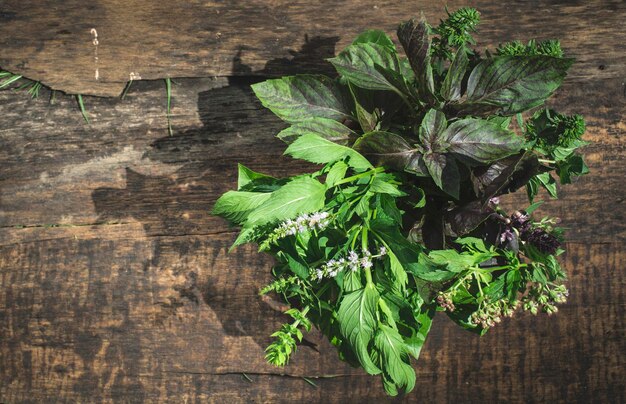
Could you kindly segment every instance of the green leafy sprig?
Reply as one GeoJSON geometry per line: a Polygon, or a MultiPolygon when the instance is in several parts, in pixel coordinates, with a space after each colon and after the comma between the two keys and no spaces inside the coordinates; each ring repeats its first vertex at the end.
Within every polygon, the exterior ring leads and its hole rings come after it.
{"type": "Polygon", "coordinates": [[[547,99],[561,84],[573,60],[565,57],[557,41],[504,44],[482,56],[471,47],[479,13],[468,7],[452,13],[434,29],[423,20],[404,22],[397,31],[405,56],[400,55],[394,42],[382,31],[368,30],[330,61],[340,76],[300,75],[272,79],[252,86],[261,103],[290,125],[277,135],[289,145],[284,154],[320,165],[317,172],[279,179],[239,166],[238,190],[225,192],[212,211],[242,229],[233,246],[251,242],[275,258],[274,280],[260,292],[279,294],[292,308],[286,312],[294,319],[272,335],[276,340],[266,349],[268,362],[284,367],[303,337],[302,332],[317,327],[337,349],[340,359],[380,377],[389,395],[412,391],[416,381],[410,358],[418,359],[436,312],[444,312],[463,328],[481,334],[519,310],[552,313],[566,300],[565,275],[556,258],[562,253],[563,232],[550,217],[537,221],[532,215],[539,202],[509,214],[500,207],[498,197],[526,186],[531,203],[542,186],[556,198],[557,183],[566,184],[589,171],[576,150],[587,143],[581,140],[585,127],[583,117],[564,115],[543,106],[547,99]]]}

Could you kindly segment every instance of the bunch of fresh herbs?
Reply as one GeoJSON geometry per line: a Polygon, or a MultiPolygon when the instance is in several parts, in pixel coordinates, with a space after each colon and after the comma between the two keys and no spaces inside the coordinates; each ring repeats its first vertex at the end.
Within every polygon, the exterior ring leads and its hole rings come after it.
{"type": "Polygon", "coordinates": [[[267,361],[280,367],[286,364],[305,331],[315,325],[337,348],[341,359],[380,377],[389,395],[414,388],[415,376],[410,357],[418,358],[436,312],[441,310],[462,327],[482,334],[520,309],[553,313],[569,294],[561,282],[566,278],[556,257],[561,254],[562,232],[554,219],[535,220],[532,214],[538,203],[517,212],[504,212],[497,198],[525,186],[531,203],[541,187],[556,197],[556,183],[566,184],[589,170],[575,149],[586,144],[580,139],[586,127],[581,116],[568,116],[544,107],[545,100],[560,86],[573,60],[564,56],[558,41],[508,43],[482,55],[471,47],[479,13],[470,7],[452,13],[436,27],[412,20],[400,25],[397,35],[406,56],[400,56],[393,41],[383,31],[366,31],[331,61],[340,76],[302,75],[272,79],[252,86],[264,106],[291,125],[277,136],[289,144],[284,154],[322,166],[317,172],[279,179],[239,166],[238,190],[225,193],[215,204],[214,212],[243,229],[234,244],[256,243],[275,258],[274,281],[260,292],[280,294],[292,308],[286,312],[294,319],[272,335],[276,340],[267,349],[267,361]]]}

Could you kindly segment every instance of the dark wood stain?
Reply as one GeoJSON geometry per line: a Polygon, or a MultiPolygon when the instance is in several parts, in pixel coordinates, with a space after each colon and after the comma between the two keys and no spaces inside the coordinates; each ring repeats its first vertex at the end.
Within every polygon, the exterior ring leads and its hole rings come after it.
{"type": "MultiPolygon", "coordinates": [[[[342,2],[329,17],[328,4],[299,3],[289,8],[278,2],[255,2],[225,7],[226,3],[190,2],[172,17],[191,15],[184,23],[201,34],[186,47],[165,50],[152,35],[167,34],[161,6],[131,11],[112,0],[96,2],[79,13],[76,1],[50,7],[50,14],[17,12],[18,2],[8,2],[1,32],[19,19],[64,36],[87,29],[98,14],[101,27],[114,16],[100,11],[117,5],[120,21],[141,17],[145,23],[158,22],[145,39],[155,47],[141,57],[155,79],[165,74],[203,76],[218,68],[230,78],[175,79],[172,118],[175,136],[167,136],[163,82],[135,82],[125,100],[85,97],[91,123],[85,125],[72,97],[59,95],[52,106],[45,95],[36,100],[12,91],[0,92],[3,127],[0,136],[0,402],[348,402],[626,402],[626,328],[624,312],[626,281],[624,186],[625,114],[623,33],[617,29],[624,16],[623,2],[525,2],[477,3],[486,21],[502,20],[479,37],[481,44],[521,37],[562,37],[568,50],[581,60],[551,104],[561,111],[584,114],[588,122],[586,157],[592,173],[561,191],[562,200],[546,202],[540,213],[557,215],[570,230],[564,264],[569,273],[570,300],[555,317],[520,315],[503,323],[482,338],[464,332],[439,315],[417,366],[417,389],[407,397],[387,399],[378,380],[339,362],[333,347],[314,331],[284,370],[265,364],[262,351],[283,319],[279,302],[258,297],[257,290],[270,279],[271,259],[246,246],[227,254],[236,232],[209,213],[217,196],[236,185],[236,162],[279,176],[299,173],[312,167],[283,157],[284,145],[273,136],[286,125],[259,106],[248,86],[260,77],[299,71],[327,71],[323,60],[365,26],[388,27],[420,8],[393,1],[372,12],[373,3],[342,2]],[[215,28],[202,17],[217,10],[228,15],[218,22],[223,32],[222,46],[207,39],[215,28]],[[62,12],[73,11],[77,25],[53,24],[62,12]],[[215,51],[215,60],[203,66],[199,49],[215,51]],[[251,13],[244,28],[238,20],[245,11],[251,13]],[[302,376],[313,378],[318,388],[306,384],[302,376]],[[268,24],[284,28],[260,32],[268,24]],[[176,72],[164,68],[178,60],[176,72]],[[316,27],[323,15],[331,22],[316,27]],[[299,50],[283,54],[291,46],[299,50]]],[[[40,51],[7,49],[0,62],[23,60],[50,82],[84,93],[113,94],[125,78],[111,73],[105,84],[67,75],[67,64],[56,72],[46,66],[54,41],[40,51]]],[[[429,18],[441,16],[440,5],[422,5],[429,18]]],[[[119,54],[120,72],[126,64],[132,48],[119,54]]],[[[524,195],[514,195],[506,203],[523,207],[524,195]]],[[[67,57],[82,67],[79,47],[67,57]]],[[[27,30],[16,39],[27,41],[33,34],[27,30]]],[[[101,30],[115,36],[113,24],[101,30]]]]}

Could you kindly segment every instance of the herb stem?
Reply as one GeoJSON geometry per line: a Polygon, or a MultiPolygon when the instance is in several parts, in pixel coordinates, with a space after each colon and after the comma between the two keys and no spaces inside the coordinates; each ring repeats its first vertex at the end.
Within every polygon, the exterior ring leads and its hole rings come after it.
{"type": "Polygon", "coordinates": [[[334,184],[336,185],[333,186],[341,185],[345,183],[348,183],[363,177],[380,172],[381,172],[385,169],[382,167],[376,167],[375,169],[369,170],[365,172],[348,177],[334,184]]]}

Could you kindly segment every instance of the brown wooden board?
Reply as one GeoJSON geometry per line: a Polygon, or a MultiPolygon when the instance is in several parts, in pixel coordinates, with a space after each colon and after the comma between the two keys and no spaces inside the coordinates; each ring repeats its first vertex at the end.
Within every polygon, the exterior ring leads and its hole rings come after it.
{"type": "MultiPolygon", "coordinates": [[[[248,246],[226,254],[236,232],[208,213],[218,195],[235,186],[236,162],[277,175],[293,174],[312,167],[281,156],[285,146],[272,136],[285,125],[259,106],[244,79],[188,79],[173,84],[173,136],[168,136],[163,82],[137,82],[125,100],[89,98],[85,100],[92,123],[84,123],[72,97],[59,95],[54,104],[7,91],[0,93],[4,127],[0,134],[0,343],[0,402],[80,401],[344,402],[350,400],[377,402],[387,401],[379,381],[338,361],[335,351],[317,332],[310,333],[286,369],[277,369],[265,364],[262,351],[283,318],[280,302],[258,297],[257,290],[269,279],[270,259],[248,246]],[[302,377],[311,379],[318,387],[308,384],[302,377]]],[[[586,139],[595,142],[584,150],[592,173],[562,191],[563,200],[547,202],[542,211],[562,217],[564,225],[571,228],[564,264],[570,275],[571,300],[554,317],[521,315],[497,327],[482,339],[462,331],[440,314],[417,366],[418,382],[414,393],[403,400],[438,402],[623,402],[626,398],[624,386],[626,338],[623,309],[626,226],[624,222],[624,123],[625,99],[618,79],[598,81],[569,81],[551,102],[557,109],[585,114],[589,120],[586,139]]],[[[525,204],[522,194],[510,199],[509,204],[525,204]]]]}
{"type": "MultiPolygon", "coordinates": [[[[521,315],[503,323],[481,338],[463,331],[439,314],[417,365],[417,389],[406,398],[387,399],[378,379],[346,366],[317,332],[310,333],[287,367],[279,370],[264,363],[263,349],[283,319],[281,302],[259,297],[256,290],[268,280],[271,260],[248,246],[226,254],[236,231],[208,213],[219,195],[235,186],[237,162],[274,175],[290,175],[312,167],[281,156],[285,146],[272,136],[286,125],[260,107],[249,89],[251,77],[173,80],[172,137],[167,134],[164,81],[134,83],[125,100],[84,97],[90,123],[84,123],[73,97],[58,95],[51,106],[45,93],[38,100],[12,91],[0,91],[0,322],[0,402],[397,402],[626,402],[626,327],[624,314],[626,219],[624,212],[626,77],[621,27],[624,11],[622,2],[531,2],[484,4],[484,20],[500,18],[508,24],[483,30],[482,40],[559,36],[580,61],[551,104],[561,111],[584,114],[589,125],[585,139],[594,143],[583,150],[592,173],[561,191],[562,200],[546,202],[539,212],[561,217],[562,225],[569,228],[564,265],[569,273],[570,300],[554,317],[521,315]]],[[[321,24],[321,6],[293,3],[276,16],[286,22],[280,45],[261,44],[263,32],[237,57],[236,47],[221,49],[212,64],[221,65],[225,75],[277,75],[305,67],[324,72],[329,67],[320,60],[374,20],[389,29],[413,8],[413,4],[380,3],[377,16],[347,19],[340,6],[325,16],[336,25],[321,24]],[[310,35],[308,44],[301,47],[305,31],[310,35]]],[[[117,3],[116,13],[101,13],[104,3],[65,2],[41,11],[10,1],[2,4],[0,33],[10,25],[14,36],[22,37],[24,67],[53,56],[64,42],[53,40],[31,49],[27,29],[17,32],[17,22],[44,30],[82,30],[78,12],[67,14],[77,24],[53,26],[63,12],[75,9],[106,21],[134,14],[157,18],[138,3],[117,3]]],[[[184,46],[144,55],[154,61],[154,78],[173,71],[162,67],[169,63],[188,70],[203,57],[197,41],[186,55],[184,46]]],[[[125,79],[106,79],[105,87],[94,86],[86,73],[73,92],[115,94],[125,79]]],[[[81,60],[80,52],[53,59],[61,69],[81,60]]],[[[509,206],[525,207],[524,194],[507,198],[509,206]]],[[[440,16],[441,3],[426,6],[427,17],[440,16]]],[[[251,30],[232,18],[229,29],[251,30]]],[[[346,2],[356,15],[366,15],[354,2],[346,2]]],[[[59,83],[72,81],[75,76],[58,73],[59,83]]],[[[268,12],[284,4],[266,2],[268,12]]],[[[167,32],[162,19],[154,32],[167,32]]],[[[204,16],[196,10],[185,22],[204,16]]],[[[254,15],[249,18],[269,24],[275,23],[254,15]]],[[[212,3],[188,3],[190,9],[212,3]]],[[[120,51],[118,61],[124,69],[124,53],[120,51]]],[[[205,69],[189,75],[214,74],[205,69]]],[[[43,67],[41,74],[57,74],[43,67]]]]}
{"type": "Polygon", "coordinates": [[[625,30],[621,29],[626,18],[626,4],[621,0],[586,1],[448,1],[377,1],[241,0],[219,1],[181,0],[176,1],[60,0],[37,2],[18,0],[3,0],[0,11],[0,66],[69,93],[118,96],[130,78],[199,77],[259,74],[268,60],[279,59],[284,63],[267,67],[265,74],[279,75],[321,69],[320,57],[295,59],[292,53],[304,46],[316,47],[321,57],[332,57],[335,44],[340,50],[364,29],[379,28],[393,34],[398,23],[423,13],[434,24],[445,15],[443,9],[446,4],[453,10],[462,6],[474,6],[481,11],[483,20],[479,45],[492,47],[501,42],[516,39],[561,38],[566,51],[581,62],[572,73],[577,78],[623,78],[626,73],[625,30]],[[241,59],[247,68],[232,63],[235,58],[241,59]],[[98,40],[94,46],[95,33],[98,40]]]}

